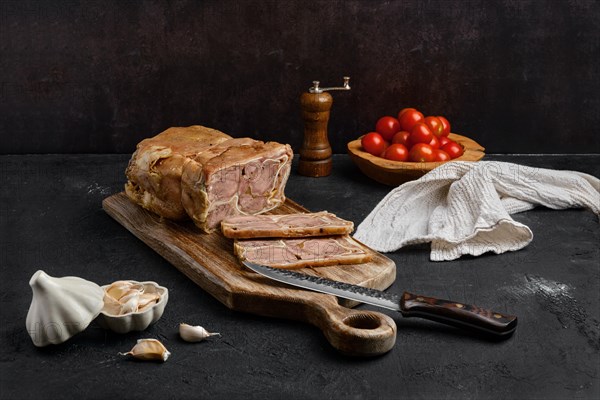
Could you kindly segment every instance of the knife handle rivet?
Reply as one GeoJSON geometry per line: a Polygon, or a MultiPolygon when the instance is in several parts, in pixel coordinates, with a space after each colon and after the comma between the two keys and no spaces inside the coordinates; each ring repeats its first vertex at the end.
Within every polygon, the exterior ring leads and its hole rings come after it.
{"type": "Polygon", "coordinates": [[[458,308],[462,308],[465,306],[459,303],[457,303],[454,305],[458,308]]]}
{"type": "Polygon", "coordinates": [[[492,315],[494,316],[493,317],[497,319],[503,318],[502,317],[502,315],[496,313],[492,315]]]}
{"type": "Polygon", "coordinates": [[[424,298],[422,297],[416,297],[416,301],[422,302],[423,300],[424,302],[424,298]]]}

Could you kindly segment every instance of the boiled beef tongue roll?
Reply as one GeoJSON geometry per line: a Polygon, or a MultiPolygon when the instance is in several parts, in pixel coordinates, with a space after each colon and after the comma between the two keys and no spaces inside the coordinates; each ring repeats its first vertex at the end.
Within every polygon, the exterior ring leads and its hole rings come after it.
{"type": "Polygon", "coordinates": [[[125,187],[126,194],[133,202],[165,218],[176,220],[191,218],[198,227],[207,233],[213,231],[224,217],[235,215],[251,215],[273,210],[285,201],[284,189],[289,176],[293,154],[290,146],[274,142],[263,142],[248,138],[233,138],[222,132],[202,126],[170,128],[156,136],[141,141],[133,154],[126,171],[128,181],[125,187]]]}
{"type": "Polygon", "coordinates": [[[236,239],[277,238],[292,238],[318,236],[347,235],[353,231],[353,222],[342,219],[331,213],[323,211],[314,213],[303,213],[270,215],[236,216],[227,218],[221,222],[221,228],[225,237],[236,239]]]}

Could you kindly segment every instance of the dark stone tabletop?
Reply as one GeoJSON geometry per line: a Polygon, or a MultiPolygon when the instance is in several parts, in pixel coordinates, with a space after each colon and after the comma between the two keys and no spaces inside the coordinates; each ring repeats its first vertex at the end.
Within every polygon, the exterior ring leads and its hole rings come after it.
{"type": "MultiPolygon", "coordinates": [[[[1,256],[0,397],[4,399],[115,398],[374,399],[420,398],[531,399],[600,398],[600,231],[597,216],[586,210],[557,211],[539,208],[513,216],[534,232],[533,242],[523,250],[506,254],[463,258],[450,262],[430,262],[428,246],[410,247],[387,255],[397,263],[397,279],[388,292],[400,294],[405,290],[478,305],[519,316],[517,332],[506,341],[494,342],[430,321],[405,319],[392,311],[380,310],[395,319],[399,331],[394,349],[383,356],[369,359],[348,358],[335,351],[317,328],[302,323],[262,317],[228,310],[102,211],[101,200],[123,189],[125,168],[129,155],[0,156],[0,236],[1,256]],[[27,281],[38,268],[53,276],[75,275],[103,285],[120,279],[153,280],[169,288],[170,299],[162,319],[145,331],[121,335],[101,329],[96,322],[62,345],[34,348],[24,323],[32,296],[27,281]],[[173,354],[165,364],[136,362],[117,355],[130,349],[138,338],[159,338],[173,354]],[[223,335],[194,345],[183,342],[177,335],[179,322],[198,324],[223,335]]],[[[287,187],[287,196],[311,210],[328,210],[358,224],[390,189],[363,176],[345,155],[335,155],[333,175],[317,179],[298,176],[294,170],[287,187]]],[[[569,156],[489,156],[485,159],[508,161],[539,167],[578,170],[600,177],[600,156],[569,156]]]]}

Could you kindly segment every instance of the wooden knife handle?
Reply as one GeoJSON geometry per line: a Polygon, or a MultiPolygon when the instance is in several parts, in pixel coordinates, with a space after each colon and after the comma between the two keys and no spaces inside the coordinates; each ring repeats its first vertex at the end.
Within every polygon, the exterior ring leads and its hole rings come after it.
{"type": "Polygon", "coordinates": [[[497,337],[504,337],[513,333],[517,325],[517,317],[458,302],[433,298],[404,292],[400,302],[400,312],[406,317],[419,317],[454,326],[488,334],[497,337]]]}

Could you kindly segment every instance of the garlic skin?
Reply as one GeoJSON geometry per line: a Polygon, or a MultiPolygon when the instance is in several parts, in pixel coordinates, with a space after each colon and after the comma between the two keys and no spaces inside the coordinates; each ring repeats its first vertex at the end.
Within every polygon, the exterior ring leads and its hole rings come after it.
{"type": "Polygon", "coordinates": [[[99,313],[103,306],[103,291],[97,284],[78,277],[70,276],[58,278],[47,275],[43,270],[38,270],[31,278],[29,282],[33,293],[31,304],[26,319],[27,330],[35,346],[42,347],[51,344],[58,344],[64,342],[74,335],[84,330],[99,313]]]}
{"type": "Polygon", "coordinates": [[[192,326],[185,323],[181,323],[179,327],[179,332],[181,337],[184,341],[191,342],[200,342],[211,336],[220,336],[220,333],[211,333],[201,326],[192,326]]]}
{"type": "Polygon", "coordinates": [[[139,339],[136,344],[129,352],[125,353],[118,353],[121,355],[129,355],[137,359],[147,361],[157,361],[166,362],[171,354],[161,342],[155,339],[139,339]]]}

